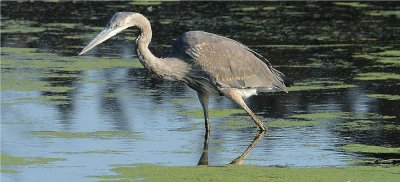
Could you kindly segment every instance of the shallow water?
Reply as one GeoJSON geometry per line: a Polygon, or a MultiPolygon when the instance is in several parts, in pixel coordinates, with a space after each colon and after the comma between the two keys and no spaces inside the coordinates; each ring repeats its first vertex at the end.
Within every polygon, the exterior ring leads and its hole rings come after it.
{"type": "MultiPolygon", "coordinates": [[[[234,38],[267,57],[275,67],[284,73],[296,83],[288,93],[264,94],[249,98],[247,102],[251,109],[271,128],[244,160],[244,164],[267,166],[301,166],[310,167],[354,165],[356,161],[372,156],[374,161],[387,160],[398,161],[399,153],[345,151],[344,145],[355,144],[400,148],[399,99],[400,95],[399,48],[400,3],[394,2],[339,3],[255,2],[247,3],[165,2],[161,3],[87,2],[64,3],[40,2],[31,3],[1,2],[1,146],[2,162],[2,181],[24,181],[35,179],[79,181],[93,180],[87,176],[110,174],[111,165],[144,163],[179,166],[192,166],[197,164],[203,151],[204,133],[203,118],[197,113],[201,108],[195,92],[183,84],[155,79],[139,63],[134,52],[135,30],[129,30],[102,44],[85,56],[77,57],[77,53],[101,30],[113,13],[120,11],[136,11],[146,15],[152,23],[154,37],[150,47],[155,55],[166,56],[173,39],[187,30],[203,30],[234,38]],[[6,156],[23,158],[14,159],[6,156]]],[[[208,164],[213,165],[227,164],[243,153],[253,140],[257,133],[252,121],[227,98],[217,97],[210,100],[211,116],[212,130],[208,148],[208,164]]]]}

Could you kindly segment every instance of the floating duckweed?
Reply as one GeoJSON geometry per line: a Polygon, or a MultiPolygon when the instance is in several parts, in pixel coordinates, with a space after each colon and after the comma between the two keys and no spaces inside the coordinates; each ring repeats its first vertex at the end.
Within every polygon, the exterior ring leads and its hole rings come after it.
{"type": "Polygon", "coordinates": [[[25,48],[16,48],[2,47],[2,60],[1,64],[6,68],[27,68],[48,69],[64,71],[78,71],[95,70],[107,68],[120,67],[125,67],[144,68],[141,64],[138,59],[128,60],[130,59],[121,59],[102,57],[80,56],[82,57],[74,56],[60,56],[56,54],[52,53],[37,53],[37,49],[25,48]]]}
{"type": "Polygon", "coordinates": [[[356,85],[350,84],[346,84],[342,82],[338,81],[309,81],[311,82],[298,83],[288,88],[289,93],[290,92],[299,91],[320,90],[331,89],[336,89],[353,88],[358,86],[356,85]]]}
{"type": "Polygon", "coordinates": [[[1,154],[1,166],[27,166],[44,164],[48,164],[52,162],[64,160],[66,159],[60,158],[53,158],[35,157],[16,157],[5,154],[1,154]]]}
{"type": "Polygon", "coordinates": [[[276,9],[278,8],[275,6],[270,6],[266,7],[263,7],[262,10],[267,11],[277,10],[276,9]]]}
{"type": "Polygon", "coordinates": [[[49,105],[62,105],[69,104],[71,102],[69,97],[65,95],[50,95],[46,96],[42,96],[31,98],[19,98],[16,100],[21,101],[41,101],[42,104],[49,105]]]}
{"type": "MultiPolygon", "coordinates": [[[[243,109],[209,109],[209,115],[212,117],[226,117],[237,114],[243,114],[245,113],[243,109]]],[[[202,117],[204,116],[203,111],[202,109],[195,109],[197,110],[187,111],[179,112],[179,114],[185,115],[189,115],[195,117],[202,117]]]]}
{"type": "Polygon", "coordinates": [[[129,4],[134,5],[141,5],[146,6],[155,5],[159,5],[163,3],[160,1],[132,1],[134,2],[130,2],[129,4]]]}
{"type": "Polygon", "coordinates": [[[315,121],[304,121],[296,120],[278,119],[271,119],[266,122],[267,127],[274,128],[280,128],[297,127],[308,127],[317,126],[321,124],[321,122],[315,121]]]}
{"type": "Polygon", "coordinates": [[[348,144],[343,146],[342,145],[342,149],[347,152],[362,153],[400,153],[400,148],[392,148],[388,147],[376,146],[360,144],[348,144]]]}
{"type": "Polygon", "coordinates": [[[387,51],[376,53],[375,54],[375,55],[389,57],[400,57],[400,51],[398,50],[385,50],[387,51]]]}
{"type": "Polygon", "coordinates": [[[127,152],[128,151],[124,151],[108,150],[92,150],[88,151],[74,152],[58,152],[56,153],[67,154],[122,154],[127,152]]]}
{"type": "Polygon", "coordinates": [[[37,22],[22,20],[2,20],[2,25],[4,25],[1,29],[1,33],[34,33],[43,32],[47,29],[42,27],[36,26],[38,24],[37,22]]]}
{"type": "Polygon", "coordinates": [[[256,127],[253,123],[253,122],[250,117],[246,116],[235,116],[237,117],[233,117],[225,121],[223,121],[222,125],[217,126],[217,128],[233,129],[242,128],[256,127]]]}
{"type": "Polygon", "coordinates": [[[339,131],[353,131],[351,132],[358,131],[367,131],[378,130],[389,131],[393,131],[397,132],[400,131],[400,125],[393,124],[387,123],[381,123],[375,120],[353,120],[345,122],[336,124],[336,125],[340,127],[335,129],[339,131]]]}
{"type": "Polygon", "coordinates": [[[260,9],[257,7],[250,6],[248,7],[242,7],[232,8],[229,10],[234,11],[238,11],[245,12],[256,11],[260,9]]]}
{"type": "Polygon", "coordinates": [[[326,112],[324,113],[316,113],[304,114],[300,114],[292,115],[291,118],[303,119],[308,120],[314,120],[340,119],[359,119],[359,120],[363,119],[368,120],[368,119],[372,120],[385,119],[393,119],[397,117],[393,116],[383,116],[379,114],[373,113],[361,113],[341,112],[326,112]]]}
{"type": "Polygon", "coordinates": [[[156,181],[267,181],[274,182],[297,181],[321,181],[382,181],[393,182],[398,180],[399,167],[387,167],[385,168],[373,166],[355,166],[347,167],[301,168],[273,167],[269,167],[246,165],[210,166],[162,166],[156,165],[142,164],[140,165],[126,165],[114,166],[112,175],[91,176],[92,178],[96,178],[102,181],[128,181],[133,180],[156,181]]]}
{"type": "Polygon", "coordinates": [[[394,163],[395,164],[396,164],[400,163],[400,159],[385,159],[370,157],[363,157],[356,159],[348,160],[348,162],[355,164],[353,165],[366,166],[372,166],[370,165],[378,166],[382,166],[387,167],[385,166],[392,167],[394,163]]]}
{"type": "MultiPolygon", "coordinates": [[[[282,119],[268,119],[265,123],[266,126],[270,128],[279,128],[300,127],[308,127],[317,126],[321,124],[321,122],[317,121],[306,121],[302,120],[282,119]]],[[[218,128],[226,128],[230,129],[243,128],[256,127],[250,117],[246,116],[238,116],[230,119],[226,121],[224,121],[223,125],[218,126],[218,128]]]]}
{"type": "Polygon", "coordinates": [[[21,172],[19,171],[7,169],[0,169],[0,173],[16,174],[21,172]]]}
{"type": "Polygon", "coordinates": [[[362,3],[358,2],[334,2],[335,5],[342,6],[347,6],[355,8],[362,8],[369,7],[369,4],[362,3]]]}
{"type": "Polygon", "coordinates": [[[400,51],[396,50],[387,50],[383,52],[364,54],[356,54],[351,57],[357,58],[361,58],[371,60],[373,60],[379,63],[387,64],[391,66],[400,66],[400,51]]]}
{"type": "Polygon", "coordinates": [[[75,27],[82,26],[82,24],[72,23],[46,23],[48,24],[44,24],[44,26],[49,27],[61,28],[66,29],[64,28],[70,29],[77,28],[75,27]]]}
{"type": "Polygon", "coordinates": [[[383,11],[370,11],[366,12],[367,15],[374,16],[381,16],[385,17],[390,16],[395,16],[396,18],[400,18],[400,10],[396,10],[390,11],[392,10],[385,10],[387,11],[381,10],[383,11]]]}
{"type": "Polygon", "coordinates": [[[357,76],[353,79],[366,81],[383,80],[400,80],[400,74],[393,73],[379,72],[371,72],[367,73],[361,73],[357,74],[357,76]]]}
{"type": "Polygon", "coordinates": [[[282,49],[292,49],[305,50],[315,48],[323,48],[340,47],[347,47],[356,46],[356,44],[318,44],[314,45],[310,44],[309,45],[301,44],[294,44],[290,45],[286,44],[268,44],[264,45],[255,45],[251,47],[258,47],[262,48],[264,47],[282,49]]]}
{"type": "Polygon", "coordinates": [[[371,120],[355,120],[355,121],[339,123],[336,125],[343,127],[337,130],[342,131],[368,131],[373,129],[377,129],[376,127],[374,128],[371,127],[371,124],[377,123],[371,120]]]}
{"type": "MultiPolygon", "coordinates": [[[[33,91],[63,92],[67,92],[75,88],[74,87],[61,85],[52,84],[40,78],[76,78],[81,76],[77,74],[67,74],[64,72],[74,72],[119,67],[129,67],[142,68],[141,64],[137,59],[132,61],[125,59],[105,58],[83,57],[72,56],[66,57],[51,53],[40,53],[34,48],[23,48],[1,47],[2,59],[1,63],[2,71],[1,83],[2,82],[1,90],[33,91]]],[[[58,103],[46,102],[48,104],[63,104],[62,103],[58,103]]]]}
{"type": "Polygon", "coordinates": [[[74,87],[60,86],[52,86],[48,84],[49,83],[43,81],[29,80],[18,79],[6,77],[2,77],[1,82],[1,90],[6,90],[27,91],[41,91],[56,92],[60,93],[61,92],[67,92],[73,89],[74,89],[74,87]]]}
{"type": "Polygon", "coordinates": [[[192,98],[176,98],[174,99],[170,99],[169,102],[173,104],[184,104],[196,101],[192,98]]]}
{"type": "Polygon", "coordinates": [[[73,138],[87,138],[104,139],[108,139],[119,138],[123,137],[137,139],[141,139],[140,133],[128,131],[124,131],[122,130],[120,131],[103,131],[83,132],[73,132],[53,131],[41,131],[31,132],[32,135],[40,137],[49,138],[64,138],[68,139],[73,138]]]}
{"type": "Polygon", "coordinates": [[[33,53],[37,52],[37,48],[24,48],[8,47],[2,47],[0,48],[2,53],[33,53]]]}
{"type": "Polygon", "coordinates": [[[200,125],[204,125],[203,124],[202,122],[198,123],[193,123],[193,122],[191,123],[186,126],[178,128],[171,129],[171,131],[192,131],[196,130],[200,128],[200,125]]]}
{"type": "Polygon", "coordinates": [[[400,95],[396,95],[382,94],[368,94],[366,95],[367,97],[376,98],[388,100],[400,100],[400,95]]]}

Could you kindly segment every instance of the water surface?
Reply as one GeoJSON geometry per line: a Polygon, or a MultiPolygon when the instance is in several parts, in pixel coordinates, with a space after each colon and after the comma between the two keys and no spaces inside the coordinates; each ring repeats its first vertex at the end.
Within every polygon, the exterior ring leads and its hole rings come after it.
{"type": "MultiPolygon", "coordinates": [[[[368,159],[375,161],[399,161],[398,151],[387,154],[349,151],[342,147],[353,144],[391,148],[400,148],[399,121],[400,95],[399,48],[400,4],[396,2],[335,3],[331,2],[308,3],[286,2],[161,2],[140,3],[114,2],[22,2],[1,2],[1,151],[3,160],[11,158],[7,163],[2,163],[2,181],[26,181],[34,179],[81,181],[93,180],[86,177],[110,173],[111,165],[148,163],[172,166],[192,166],[197,164],[203,151],[204,131],[203,117],[195,115],[202,109],[195,92],[183,84],[155,79],[140,65],[134,52],[134,40],[138,31],[132,29],[120,34],[91,51],[87,56],[77,57],[77,53],[103,28],[110,17],[117,11],[135,11],[144,14],[152,22],[153,40],[149,48],[160,57],[166,56],[174,38],[188,30],[201,30],[226,36],[238,40],[268,58],[272,64],[296,83],[290,90],[289,94],[280,93],[255,95],[247,100],[249,107],[271,128],[248,156],[243,164],[266,166],[314,167],[355,165],[357,161],[368,159]]],[[[232,102],[222,96],[210,99],[210,109],[230,109],[231,113],[227,114],[217,110],[211,116],[212,131],[208,148],[208,160],[210,165],[228,164],[242,153],[250,145],[257,133],[252,120],[232,102]]]]}

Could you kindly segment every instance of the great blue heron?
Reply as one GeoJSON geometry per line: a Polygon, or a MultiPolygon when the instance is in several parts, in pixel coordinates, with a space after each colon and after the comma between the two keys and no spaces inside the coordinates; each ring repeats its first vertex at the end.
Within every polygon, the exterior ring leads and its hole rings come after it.
{"type": "Polygon", "coordinates": [[[291,83],[284,74],[273,68],[269,61],[261,55],[242,44],[234,40],[221,36],[210,33],[199,31],[190,31],[185,33],[176,39],[173,44],[168,57],[164,58],[159,58],[153,55],[148,47],[152,37],[151,25],[148,19],[140,13],[128,12],[117,12],[110,20],[104,30],[97,35],[79,54],[80,56],[94,47],[125,29],[131,27],[136,27],[140,30],[140,34],[136,40],[136,52],[139,59],[143,66],[151,72],[161,78],[183,82],[196,91],[204,112],[205,124],[206,132],[210,131],[208,109],[209,95],[223,95],[230,99],[246,111],[255,123],[259,130],[264,131],[268,128],[256,116],[245,103],[243,99],[259,92],[271,92],[282,91],[287,92],[287,88],[291,83]]]}

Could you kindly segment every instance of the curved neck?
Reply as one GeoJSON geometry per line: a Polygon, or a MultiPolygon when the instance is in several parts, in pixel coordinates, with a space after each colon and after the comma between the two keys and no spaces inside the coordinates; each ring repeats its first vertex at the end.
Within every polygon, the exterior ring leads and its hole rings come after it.
{"type": "Polygon", "coordinates": [[[188,70],[188,65],[185,63],[175,58],[158,58],[152,54],[148,47],[151,41],[152,36],[152,32],[150,23],[144,16],[135,23],[135,27],[139,28],[140,34],[136,40],[136,52],[139,59],[143,66],[159,77],[174,80],[182,80],[186,73],[186,70],[188,70]]]}
{"type": "Polygon", "coordinates": [[[140,61],[143,65],[145,67],[151,71],[155,73],[156,73],[155,64],[155,63],[159,62],[159,58],[158,58],[152,54],[148,47],[151,41],[152,37],[152,32],[150,22],[145,18],[144,18],[140,21],[136,23],[136,27],[140,29],[140,35],[137,37],[136,42],[137,47],[136,48],[136,52],[138,57],[140,61]]]}

